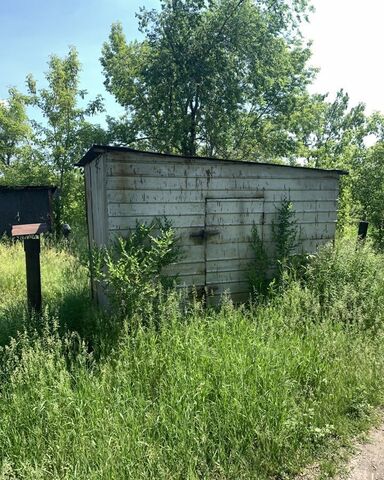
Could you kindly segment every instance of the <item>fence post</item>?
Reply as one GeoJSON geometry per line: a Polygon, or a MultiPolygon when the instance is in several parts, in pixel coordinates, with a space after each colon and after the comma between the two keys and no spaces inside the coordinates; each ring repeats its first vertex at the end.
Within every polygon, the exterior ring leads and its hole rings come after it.
{"type": "Polygon", "coordinates": [[[358,240],[360,240],[362,241],[366,239],[368,228],[369,223],[366,221],[361,221],[359,222],[358,233],[358,240]]]}
{"type": "Polygon", "coordinates": [[[37,313],[41,313],[42,302],[41,285],[40,262],[40,237],[34,239],[30,238],[24,240],[24,246],[26,262],[27,295],[28,297],[28,307],[31,313],[35,312],[37,313]]]}

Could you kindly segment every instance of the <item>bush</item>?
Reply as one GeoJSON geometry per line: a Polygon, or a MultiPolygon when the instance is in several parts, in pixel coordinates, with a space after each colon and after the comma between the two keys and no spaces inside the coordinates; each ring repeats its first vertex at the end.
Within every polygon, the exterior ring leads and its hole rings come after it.
{"type": "Polygon", "coordinates": [[[118,238],[113,246],[108,249],[103,249],[94,253],[93,264],[95,268],[95,278],[106,290],[111,308],[118,317],[129,318],[136,314],[144,315],[150,311],[157,302],[162,289],[172,286],[174,279],[162,274],[163,269],[177,260],[180,255],[180,250],[177,246],[177,239],[174,231],[168,223],[155,220],[148,225],[138,224],[133,232],[126,238],[118,238]]]}
{"type": "Polygon", "coordinates": [[[359,323],[366,328],[383,328],[384,314],[378,306],[384,304],[384,256],[375,252],[373,246],[369,242],[361,243],[351,240],[340,240],[335,247],[331,243],[321,249],[318,254],[312,257],[305,274],[305,282],[306,288],[310,289],[318,299],[322,308],[322,315],[327,318],[332,311],[341,320],[346,323],[359,323]]]}
{"type": "Polygon", "coordinates": [[[249,279],[251,292],[254,299],[262,299],[279,289],[285,277],[288,270],[299,267],[302,261],[302,256],[296,255],[296,249],[299,245],[298,238],[298,228],[293,207],[292,202],[285,198],[276,210],[276,217],[272,222],[272,240],[273,254],[269,256],[263,240],[260,236],[256,225],[253,225],[250,241],[254,256],[254,261],[249,270],[249,279]]]}

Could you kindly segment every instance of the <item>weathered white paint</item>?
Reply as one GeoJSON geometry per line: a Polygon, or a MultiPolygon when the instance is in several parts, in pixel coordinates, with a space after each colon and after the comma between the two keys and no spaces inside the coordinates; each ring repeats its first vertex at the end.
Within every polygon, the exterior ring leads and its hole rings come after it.
{"type": "Polygon", "coordinates": [[[339,189],[339,172],[263,164],[187,158],[128,151],[106,151],[85,166],[90,243],[101,245],[110,242],[119,235],[126,236],[137,223],[150,222],[153,218],[166,216],[175,229],[185,253],[177,264],[166,268],[167,273],[178,274],[181,285],[202,287],[208,286],[216,297],[229,289],[235,299],[245,299],[248,291],[248,271],[255,257],[249,242],[252,226],[256,225],[267,249],[272,252],[272,224],[276,219],[276,212],[284,198],[291,200],[295,209],[300,241],[299,251],[313,252],[320,246],[334,238],[337,216],[337,201],[339,189]],[[203,240],[193,235],[204,229],[216,233],[203,240]]]}
{"type": "Polygon", "coordinates": [[[289,192],[290,189],[301,190],[309,189],[312,190],[330,190],[334,189],[335,183],[335,178],[321,177],[317,179],[309,177],[307,178],[264,178],[260,179],[217,177],[188,177],[190,176],[176,177],[138,176],[118,176],[115,177],[107,176],[107,190],[119,190],[124,189],[124,185],[128,190],[173,190],[177,191],[192,190],[211,192],[219,191],[248,191],[268,189],[289,192]]]}
{"type": "Polygon", "coordinates": [[[106,169],[106,160],[105,156],[100,156],[91,163],[87,164],[85,168],[85,172],[87,195],[87,203],[89,228],[89,232],[92,243],[99,246],[106,244],[108,236],[108,233],[106,229],[107,214],[106,183],[105,179],[106,169]]]}
{"type": "MultiPolygon", "coordinates": [[[[205,199],[206,190],[171,190],[167,189],[161,190],[133,190],[127,189],[125,190],[107,190],[107,200],[111,203],[169,203],[192,202],[200,202],[205,199]]],[[[225,198],[223,197],[249,198],[259,196],[263,198],[264,194],[263,191],[258,192],[253,190],[246,191],[246,190],[239,191],[233,190],[218,190],[214,191],[210,190],[209,194],[211,198],[225,198]]],[[[313,190],[298,189],[298,190],[291,189],[285,193],[290,200],[301,202],[310,201],[314,199],[313,190]]],[[[316,190],[316,197],[317,201],[325,200],[330,201],[336,201],[338,190],[316,190]]],[[[281,201],[281,190],[268,189],[267,201],[281,201]]]]}

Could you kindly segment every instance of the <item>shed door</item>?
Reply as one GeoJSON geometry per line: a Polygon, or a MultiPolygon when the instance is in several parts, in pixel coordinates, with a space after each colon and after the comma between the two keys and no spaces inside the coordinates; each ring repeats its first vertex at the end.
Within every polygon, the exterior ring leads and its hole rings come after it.
{"type": "Polygon", "coordinates": [[[254,254],[250,244],[251,233],[253,225],[260,226],[258,234],[262,234],[263,214],[263,199],[258,198],[229,198],[225,199],[206,199],[205,230],[206,234],[205,261],[205,280],[206,288],[213,297],[213,304],[225,290],[229,290],[234,300],[243,300],[247,298],[249,292],[248,271],[254,259],[254,254]]]}

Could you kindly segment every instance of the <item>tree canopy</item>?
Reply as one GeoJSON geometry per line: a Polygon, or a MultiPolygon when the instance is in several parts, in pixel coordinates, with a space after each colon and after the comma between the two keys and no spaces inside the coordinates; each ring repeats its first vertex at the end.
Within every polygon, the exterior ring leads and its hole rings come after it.
{"type": "Polygon", "coordinates": [[[79,87],[81,67],[76,49],[72,47],[64,58],[53,54],[49,59],[47,71],[45,75],[45,86],[40,89],[32,75],[28,75],[26,80],[28,92],[23,95],[11,88],[9,100],[0,105],[0,160],[3,164],[1,184],[54,184],[58,186],[59,196],[55,206],[55,217],[58,228],[62,221],[83,222],[84,200],[83,182],[79,172],[74,169],[74,164],[92,143],[105,143],[106,135],[102,128],[88,121],[91,116],[103,111],[103,103],[100,96],[86,103],[87,92],[79,87]],[[37,113],[34,119],[29,118],[26,109],[27,105],[37,113]]]}
{"type": "Polygon", "coordinates": [[[236,0],[162,0],[160,11],[142,9],[138,15],[140,30],[145,36],[144,41],[127,43],[121,24],[113,24],[108,42],[103,45],[101,61],[105,76],[105,86],[126,109],[125,127],[118,130],[122,141],[159,151],[175,152],[190,155],[203,154],[211,156],[276,156],[285,154],[291,147],[288,117],[297,109],[314,72],[305,65],[311,52],[301,39],[299,25],[310,9],[306,1],[236,0]]]}
{"type": "Polygon", "coordinates": [[[22,156],[28,143],[31,138],[32,132],[28,119],[26,108],[28,101],[27,97],[19,92],[14,88],[9,89],[9,95],[8,99],[0,102],[0,163],[4,166],[9,166],[12,161],[22,156]]]}
{"type": "Polygon", "coordinates": [[[77,51],[73,46],[64,57],[51,55],[43,82],[38,83],[28,74],[26,93],[10,88],[8,99],[0,101],[0,184],[55,183],[59,188],[60,195],[56,208],[56,224],[66,221],[81,223],[84,219],[84,190],[81,174],[72,167],[92,143],[111,143],[164,152],[298,164],[316,167],[346,169],[351,173],[343,182],[339,216],[345,225],[348,219],[367,218],[374,227],[377,241],[384,246],[384,221],[381,211],[384,186],[381,180],[384,134],[384,115],[378,112],[368,116],[363,104],[351,106],[348,94],[341,89],[333,99],[325,93],[311,94],[308,89],[317,71],[309,66],[310,46],[301,37],[301,28],[311,10],[308,0],[161,0],[158,10],[141,9],[137,15],[142,39],[127,42],[121,22],[113,24],[109,37],[102,47],[101,60],[106,88],[125,109],[123,118],[107,117],[107,131],[90,120],[105,111],[101,96],[89,101],[86,90],[80,88],[81,67],[77,51]]]}
{"type": "Polygon", "coordinates": [[[75,159],[80,158],[83,153],[93,141],[97,142],[97,138],[103,136],[101,129],[88,121],[89,117],[103,110],[103,104],[100,96],[82,106],[82,102],[86,98],[87,92],[79,87],[80,64],[77,51],[72,47],[64,58],[52,54],[48,63],[48,69],[46,76],[47,87],[38,89],[37,84],[32,75],[28,75],[27,82],[31,102],[42,114],[45,121],[40,123],[33,122],[35,129],[35,142],[47,162],[52,166],[62,201],[57,202],[56,215],[56,221],[58,225],[70,215],[71,208],[76,207],[80,208],[84,203],[83,190],[79,185],[74,167],[75,159]]]}

